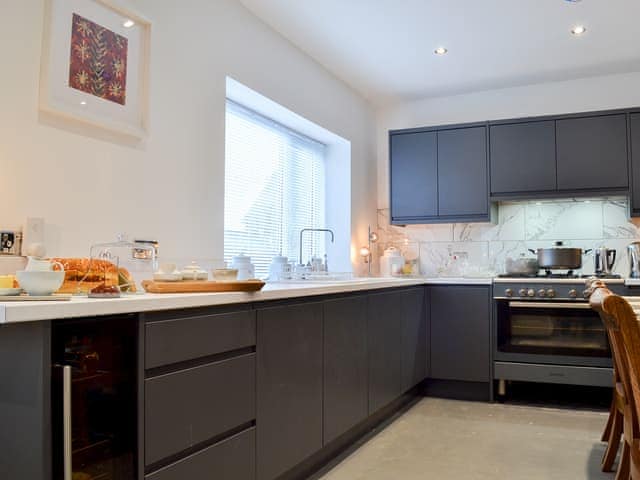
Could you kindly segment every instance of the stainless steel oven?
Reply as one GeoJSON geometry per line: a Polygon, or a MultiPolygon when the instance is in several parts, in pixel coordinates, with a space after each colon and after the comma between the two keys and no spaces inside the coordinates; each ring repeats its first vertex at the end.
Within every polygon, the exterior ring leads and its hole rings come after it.
{"type": "MultiPolygon", "coordinates": [[[[578,279],[553,280],[536,278],[532,279],[498,279],[494,280],[493,357],[494,379],[498,380],[498,394],[504,394],[505,381],[509,380],[611,387],[612,383],[612,363],[607,333],[597,313],[591,309],[587,301],[583,296],[584,280],[578,279]]],[[[624,288],[622,281],[611,281],[608,285],[614,291],[624,288]]]]}

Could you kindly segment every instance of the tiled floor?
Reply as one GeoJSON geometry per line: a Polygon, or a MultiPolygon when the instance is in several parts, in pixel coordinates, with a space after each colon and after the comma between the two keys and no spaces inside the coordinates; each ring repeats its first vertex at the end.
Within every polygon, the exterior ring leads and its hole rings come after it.
{"type": "Polygon", "coordinates": [[[599,440],[608,414],[600,412],[456,401],[430,398],[424,398],[320,478],[324,480],[482,480],[486,479],[533,480],[614,479],[614,474],[600,472],[599,464],[605,446],[599,440]]]}

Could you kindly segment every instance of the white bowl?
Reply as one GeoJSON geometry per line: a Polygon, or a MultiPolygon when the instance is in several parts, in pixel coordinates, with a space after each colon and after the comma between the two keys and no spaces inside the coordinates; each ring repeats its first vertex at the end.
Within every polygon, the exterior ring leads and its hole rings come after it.
{"type": "Polygon", "coordinates": [[[50,295],[61,287],[64,281],[65,275],[65,271],[17,271],[16,276],[21,288],[30,295],[37,296],[45,296],[50,295]]]}

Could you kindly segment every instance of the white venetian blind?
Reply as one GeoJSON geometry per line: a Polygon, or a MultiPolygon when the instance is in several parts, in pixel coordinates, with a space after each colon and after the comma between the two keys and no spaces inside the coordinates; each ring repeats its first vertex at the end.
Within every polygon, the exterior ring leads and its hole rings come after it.
{"type": "MultiPolygon", "coordinates": [[[[251,256],[256,268],[256,277],[266,277],[273,255],[289,256],[290,261],[298,261],[299,233],[302,228],[319,228],[325,226],[325,145],[298,133],[278,123],[227,99],[226,114],[225,162],[224,251],[225,261],[230,262],[232,256],[242,253],[251,256]]],[[[325,251],[325,234],[304,233],[303,256],[305,263],[311,255],[322,255],[325,251]]]]}

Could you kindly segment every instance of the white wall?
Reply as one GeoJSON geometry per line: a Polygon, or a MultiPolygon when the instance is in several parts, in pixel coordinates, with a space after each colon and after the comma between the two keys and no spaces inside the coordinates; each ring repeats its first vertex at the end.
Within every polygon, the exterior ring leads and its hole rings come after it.
{"type": "Polygon", "coordinates": [[[388,107],[377,112],[378,172],[378,208],[388,208],[389,203],[388,174],[388,130],[424,126],[565,113],[640,106],[640,73],[632,73],[534,85],[486,91],[454,96],[422,99],[388,107]]]}
{"type": "Polygon", "coordinates": [[[1,1],[0,30],[0,58],[4,59],[0,84],[0,138],[0,227],[19,226],[27,216],[45,216],[49,254],[56,255],[87,255],[92,242],[110,240],[122,230],[132,235],[158,238],[162,255],[169,257],[222,258],[223,241],[224,129],[225,76],[230,76],[297,113],[352,142],[352,246],[365,243],[367,224],[376,222],[375,116],[366,101],[233,0],[184,0],[180,1],[132,0],[136,10],[153,21],[150,110],[150,137],[136,148],[102,140],[96,137],[53,127],[40,121],[37,108],[43,8],[43,0],[1,1]]]}

